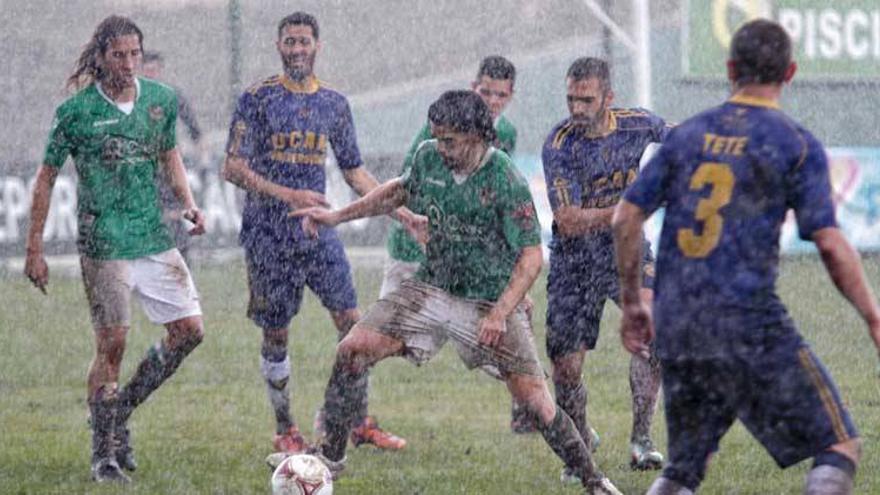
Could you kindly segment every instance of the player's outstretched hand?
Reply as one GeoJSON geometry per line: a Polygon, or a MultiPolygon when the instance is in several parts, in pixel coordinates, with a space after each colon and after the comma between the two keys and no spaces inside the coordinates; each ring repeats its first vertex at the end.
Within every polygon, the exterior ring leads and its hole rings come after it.
{"type": "Polygon", "coordinates": [[[429,234],[429,225],[428,218],[425,216],[409,212],[411,213],[408,215],[401,216],[401,223],[412,238],[416,240],[419,244],[424,246],[427,243],[429,234]]]}
{"type": "Polygon", "coordinates": [[[205,234],[206,228],[205,224],[206,220],[204,215],[199,208],[189,208],[181,212],[182,217],[190,222],[194,225],[188,232],[188,234],[193,236],[205,234]]]}
{"type": "Polygon", "coordinates": [[[490,347],[496,347],[500,344],[502,336],[506,331],[506,318],[497,316],[492,310],[480,321],[479,330],[478,342],[482,345],[490,347]]]}
{"type": "Polygon", "coordinates": [[[33,253],[29,252],[26,257],[24,272],[26,276],[43,294],[47,294],[47,290],[49,274],[48,266],[42,253],[33,253]]]}
{"type": "Polygon", "coordinates": [[[637,303],[624,305],[620,331],[623,346],[631,353],[642,357],[646,359],[650,359],[650,345],[654,338],[654,330],[652,317],[650,307],[642,301],[637,303]]]}
{"type": "Polygon", "coordinates": [[[323,225],[332,227],[338,224],[337,216],[335,212],[322,207],[309,207],[295,210],[288,213],[288,217],[297,217],[302,218],[302,228],[311,238],[317,238],[319,234],[319,227],[323,225]]]}

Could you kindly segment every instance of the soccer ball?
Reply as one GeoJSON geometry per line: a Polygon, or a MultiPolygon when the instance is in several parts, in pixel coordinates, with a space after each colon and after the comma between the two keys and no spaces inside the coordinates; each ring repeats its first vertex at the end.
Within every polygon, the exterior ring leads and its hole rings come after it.
{"type": "Polygon", "coordinates": [[[332,475],[329,469],[315,456],[304,454],[296,454],[288,457],[281,462],[274,471],[271,480],[272,495],[332,495],[332,475]]]}

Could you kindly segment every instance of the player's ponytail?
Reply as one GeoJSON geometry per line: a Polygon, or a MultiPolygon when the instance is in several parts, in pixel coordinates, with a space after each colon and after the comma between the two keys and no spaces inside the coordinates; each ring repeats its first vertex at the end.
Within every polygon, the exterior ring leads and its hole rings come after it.
{"type": "Polygon", "coordinates": [[[429,107],[428,118],[430,122],[436,125],[448,126],[456,131],[478,135],[487,143],[495,142],[496,136],[493,120],[489,108],[479,95],[469,90],[452,90],[444,93],[429,107]]]}
{"type": "Polygon", "coordinates": [[[68,77],[66,85],[68,89],[77,90],[103,78],[103,70],[100,63],[100,59],[114,39],[121,36],[136,34],[141,44],[143,43],[143,36],[142,32],[135,23],[126,17],[113,15],[106,18],[98,25],[89,41],[85,46],[76,63],[73,73],[68,77]]]}

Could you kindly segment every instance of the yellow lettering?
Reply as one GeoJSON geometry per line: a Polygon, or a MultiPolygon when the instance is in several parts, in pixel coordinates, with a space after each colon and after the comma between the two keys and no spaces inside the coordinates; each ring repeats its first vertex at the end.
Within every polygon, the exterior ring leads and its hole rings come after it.
{"type": "Polygon", "coordinates": [[[309,130],[306,134],[304,146],[307,149],[313,149],[315,148],[316,136],[314,132],[310,131],[309,130]]]}
{"type": "Polygon", "coordinates": [[[637,177],[637,173],[636,169],[630,169],[627,173],[627,177],[626,184],[627,186],[631,184],[635,181],[637,177]]]}
{"type": "Polygon", "coordinates": [[[704,137],[703,152],[718,155],[724,155],[743,156],[749,137],[729,137],[721,136],[710,133],[705,133],[704,137]]]}
{"type": "Polygon", "coordinates": [[[615,171],[612,176],[612,183],[614,187],[618,188],[622,188],[624,185],[624,179],[623,172],[621,171],[615,171]]]}
{"type": "Polygon", "coordinates": [[[286,142],[287,142],[285,134],[273,134],[271,139],[272,143],[274,149],[278,150],[286,148],[286,142]]]}
{"type": "Polygon", "coordinates": [[[290,148],[298,148],[302,146],[303,140],[303,133],[300,131],[292,131],[290,134],[290,148]]]}
{"type": "Polygon", "coordinates": [[[748,137],[743,137],[736,139],[736,143],[731,153],[735,156],[742,156],[744,153],[746,145],[748,141],[748,137]]]}
{"type": "Polygon", "coordinates": [[[320,133],[318,143],[317,150],[323,153],[326,149],[326,142],[327,140],[326,135],[320,133]]]}
{"type": "Polygon", "coordinates": [[[714,139],[716,138],[716,135],[710,133],[706,133],[705,135],[704,133],[704,141],[703,152],[707,152],[710,148],[714,139]]]}

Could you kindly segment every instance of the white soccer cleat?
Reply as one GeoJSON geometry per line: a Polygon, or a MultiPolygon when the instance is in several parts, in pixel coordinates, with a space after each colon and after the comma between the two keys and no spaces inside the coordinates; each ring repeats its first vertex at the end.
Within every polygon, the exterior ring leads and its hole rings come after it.
{"type": "Polygon", "coordinates": [[[634,470],[658,470],[663,467],[664,457],[654,446],[652,442],[649,438],[644,438],[631,443],[631,456],[630,467],[634,470]]]}

